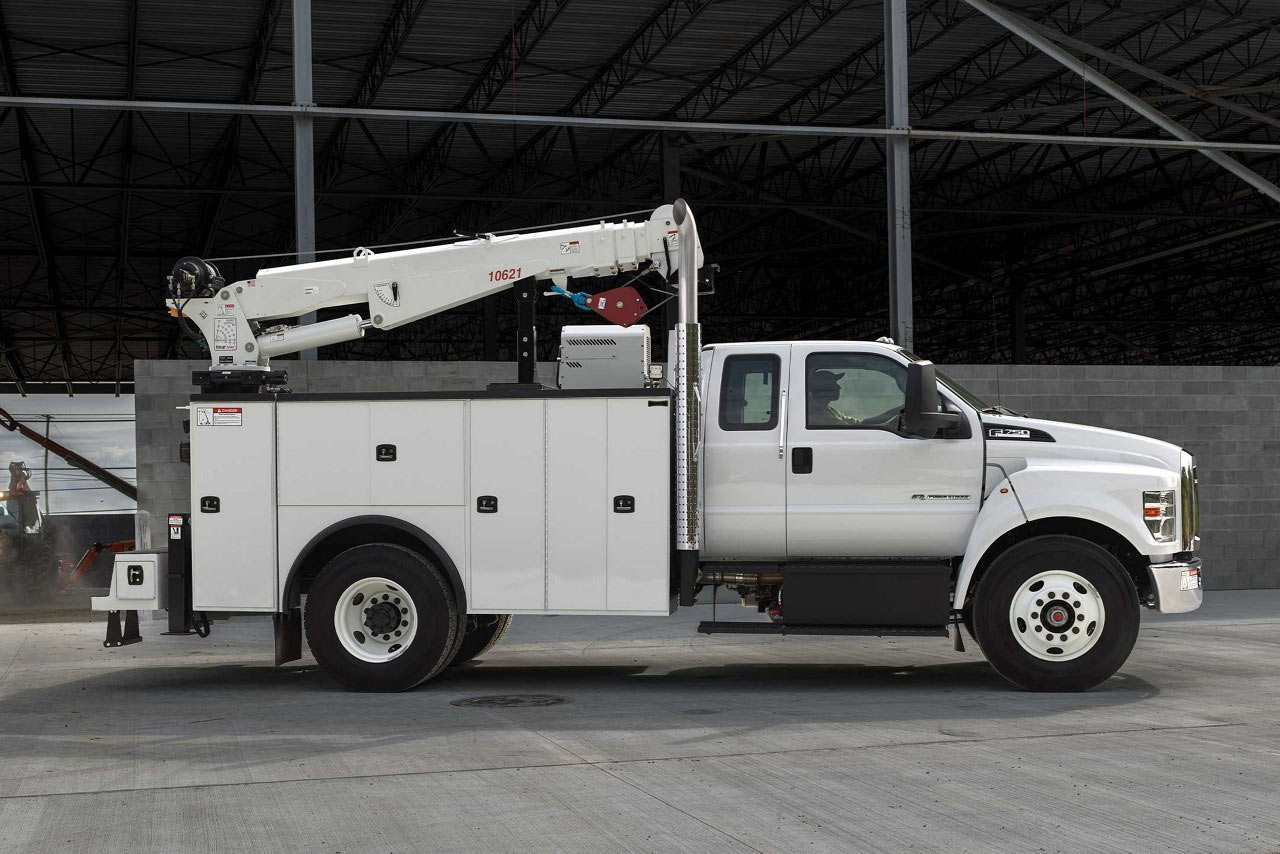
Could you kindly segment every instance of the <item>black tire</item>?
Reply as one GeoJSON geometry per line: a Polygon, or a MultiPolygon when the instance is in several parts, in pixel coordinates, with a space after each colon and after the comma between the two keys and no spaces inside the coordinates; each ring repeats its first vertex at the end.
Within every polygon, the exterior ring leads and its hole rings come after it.
{"type": "Polygon", "coordinates": [[[382,543],[355,546],[335,556],[321,571],[313,582],[304,606],[304,624],[309,647],[323,670],[346,688],[357,691],[395,692],[407,690],[433,677],[448,664],[456,650],[461,624],[455,596],[444,574],[421,554],[400,546],[382,543]],[[392,582],[411,598],[419,619],[412,638],[396,656],[387,661],[373,662],[360,659],[346,649],[335,625],[335,610],[339,599],[351,585],[370,577],[380,577],[392,582]]]}
{"type": "Polygon", "coordinates": [[[470,615],[467,620],[467,630],[450,666],[457,666],[482,656],[497,644],[507,632],[513,619],[511,615],[470,615]]]}
{"type": "Polygon", "coordinates": [[[980,580],[972,611],[974,633],[986,658],[1001,675],[1026,690],[1067,692],[1087,690],[1110,678],[1125,663],[1135,643],[1140,625],[1140,603],[1133,583],[1119,560],[1100,546],[1082,539],[1063,535],[1045,535],[1018,543],[995,559],[980,580]],[[1015,635],[1009,612],[1020,587],[1038,573],[1064,569],[1079,575],[1093,586],[1104,608],[1100,635],[1084,653],[1067,661],[1046,660],[1029,653],[1015,635]]]}

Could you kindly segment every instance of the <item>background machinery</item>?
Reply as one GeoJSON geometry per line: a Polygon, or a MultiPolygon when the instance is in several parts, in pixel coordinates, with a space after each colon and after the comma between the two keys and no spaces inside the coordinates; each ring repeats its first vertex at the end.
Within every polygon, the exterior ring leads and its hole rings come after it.
{"type": "MultiPolygon", "coordinates": [[[[5,512],[0,515],[0,572],[11,601],[21,605],[39,602],[82,578],[102,551],[116,551],[133,547],[133,541],[119,541],[106,545],[95,543],[71,568],[65,568],[57,553],[57,530],[39,507],[40,492],[30,487],[31,472],[24,461],[9,463],[8,487],[0,494],[5,512]]],[[[86,473],[125,496],[136,501],[138,492],[135,486],[76,452],[28,427],[4,409],[0,409],[0,428],[28,439],[74,468],[86,473]]]]}

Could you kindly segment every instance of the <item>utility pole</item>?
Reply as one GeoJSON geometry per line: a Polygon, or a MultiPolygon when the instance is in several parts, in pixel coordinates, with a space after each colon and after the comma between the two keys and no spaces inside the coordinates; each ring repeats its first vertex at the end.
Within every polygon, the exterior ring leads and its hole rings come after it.
{"type": "MultiPolygon", "coordinates": [[[[43,482],[44,514],[47,516],[50,512],[49,467],[49,448],[46,443],[44,450],[44,471],[43,482]]],[[[44,417],[46,421],[45,438],[47,443],[50,436],[51,422],[52,416],[47,414],[44,417]]]]}

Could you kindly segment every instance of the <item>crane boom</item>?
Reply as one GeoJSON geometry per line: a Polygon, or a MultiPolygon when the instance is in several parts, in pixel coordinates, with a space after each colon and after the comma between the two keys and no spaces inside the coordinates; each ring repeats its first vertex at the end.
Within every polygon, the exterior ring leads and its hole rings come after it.
{"type": "Polygon", "coordinates": [[[31,429],[23,424],[4,409],[0,408],[0,428],[23,436],[62,459],[71,466],[89,474],[104,484],[114,489],[132,500],[137,501],[137,487],[131,484],[77,453],[31,429]]]}
{"type": "Polygon", "coordinates": [[[391,329],[512,288],[516,282],[534,279],[565,289],[571,280],[650,268],[665,278],[678,269],[682,258],[693,257],[701,267],[701,246],[680,253],[677,222],[671,204],[656,208],[647,221],[606,222],[506,235],[484,235],[447,244],[380,253],[358,248],[351,257],[260,270],[255,278],[226,285],[212,265],[193,257],[179,261],[170,277],[167,305],[172,313],[194,321],[209,348],[213,369],[268,370],[270,356],[361,338],[367,328],[391,329]],[[365,306],[369,317],[353,314],[313,324],[265,328],[265,322],[297,317],[314,311],[347,306],[365,306]]]}

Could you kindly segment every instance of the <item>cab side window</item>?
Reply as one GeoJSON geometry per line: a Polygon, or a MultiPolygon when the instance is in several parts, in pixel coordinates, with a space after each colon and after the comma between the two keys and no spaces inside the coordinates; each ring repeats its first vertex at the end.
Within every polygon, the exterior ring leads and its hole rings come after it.
{"type": "Polygon", "coordinates": [[[780,359],[774,355],[733,355],[726,358],[721,381],[719,425],[722,430],[730,431],[749,430],[772,430],[778,425],[780,359]]]}
{"type": "Polygon", "coordinates": [[[905,403],[906,366],[886,356],[862,353],[814,353],[806,358],[806,426],[811,429],[833,429],[866,427],[895,428],[905,403]]]}

